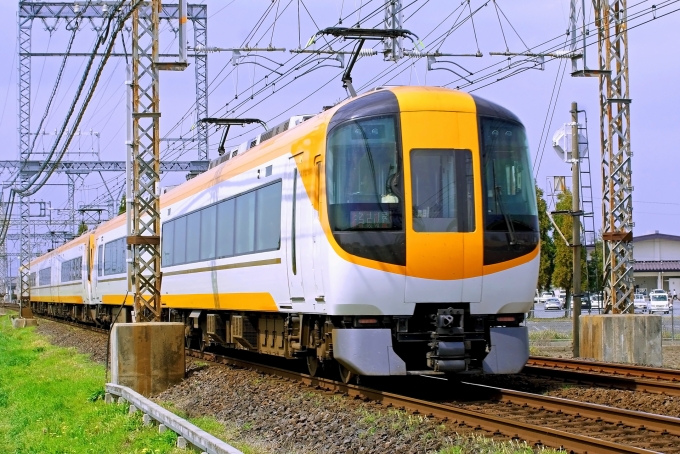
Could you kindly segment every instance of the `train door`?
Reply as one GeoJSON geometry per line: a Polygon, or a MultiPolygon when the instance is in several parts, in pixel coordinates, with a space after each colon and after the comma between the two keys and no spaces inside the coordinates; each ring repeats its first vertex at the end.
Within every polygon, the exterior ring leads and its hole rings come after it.
{"type": "Polygon", "coordinates": [[[302,270],[303,266],[301,259],[301,248],[304,244],[303,235],[305,221],[299,215],[304,212],[303,205],[305,191],[294,158],[290,158],[286,171],[286,186],[284,190],[284,194],[290,194],[290,197],[284,197],[284,201],[283,206],[285,210],[284,232],[287,268],[289,292],[291,302],[304,302],[305,298],[302,270]]]}
{"type": "Polygon", "coordinates": [[[95,240],[93,240],[93,246],[94,261],[92,269],[92,294],[91,292],[92,303],[101,303],[101,298],[99,286],[99,281],[103,274],[104,257],[103,256],[104,250],[103,241],[101,244],[97,244],[95,240]]]}
{"type": "Polygon", "coordinates": [[[479,199],[479,178],[474,176],[478,167],[477,128],[474,114],[451,112],[402,112],[403,156],[405,174],[407,250],[406,269],[407,275],[421,279],[406,280],[406,302],[460,302],[479,303],[481,299],[482,277],[482,236],[479,221],[481,213],[475,201],[479,199]],[[434,286],[430,280],[439,281],[434,286]]]}
{"type": "Polygon", "coordinates": [[[93,246],[94,239],[93,235],[88,235],[88,241],[84,246],[82,263],[84,268],[82,275],[82,284],[83,302],[86,304],[92,304],[92,290],[91,286],[92,278],[92,269],[94,249],[94,244],[93,246]]]}
{"type": "Polygon", "coordinates": [[[324,259],[323,252],[323,246],[325,243],[325,238],[322,226],[322,218],[324,210],[322,208],[322,199],[321,195],[324,190],[322,169],[323,167],[323,162],[320,155],[317,155],[314,160],[314,192],[312,195],[315,199],[318,211],[311,210],[312,214],[310,225],[312,232],[313,266],[314,272],[315,294],[315,298],[317,302],[324,302],[323,267],[324,259]]]}

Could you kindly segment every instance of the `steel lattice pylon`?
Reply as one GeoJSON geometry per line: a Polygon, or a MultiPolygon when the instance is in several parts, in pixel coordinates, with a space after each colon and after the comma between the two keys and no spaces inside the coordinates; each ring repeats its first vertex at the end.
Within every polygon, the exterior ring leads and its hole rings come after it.
{"type": "MultiPolygon", "coordinates": [[[[208,94],[207,73],[208,69],[207,60],[207,53],[195,52],[196,104],[196,115],[198,150],[198,159],[202,161],[209,161],[208,148],[208,136],[206,126],[199,121],[208,116],[208,94]]],[[[193,17],[194,37],[194,47],[206,49],[207,45],[207,14],[204,5],[203,10],[195,12],[193,17]]]]}
{"type": "Polygon", "coordinates": [[[604,255],[604,305],[606,312],[617,313],[632,312],[634,291],[632,229],[634,225],[632,214],[631,150],[630,145],[630,105],[628,63],[627,19],[626,0],[594,0],[596,24],[598,31],[598,52],[601,73],[599,77],[601,120],[602,178],[603,206],[602,204],[604,255]]]}
{"type": "MultiPolygon", "coordinates": [[[[20,159],[23,163],[28,159],[30,152],[30,93],[31,89],[30,78],[31,61],[30,57],[32,18],[20,17],[18,26],[19,42],[19,72],[18,79],[19,85],[18,89],[19,115],[19,145],[20,159]]],[[[19,291],[19,300],[22,307],[28,307],[30,300],[30,288],[29,281],[31,253],[29,230],[30,211],[28,198],[22,195],[19,200],[20,210],[20,231],[25,235],[20,244],[19,291]]],[[[23,184],[27,179],[24,169],[20,167],[19,181],[23,184]]]]}
{"type": "Polygon", "coordinates": [[[132,16],[132,130],[133,134],[132,149],[132,184],[130,189],[134,199],[128,243],[131,245],[133,258],[131,274],[134,287],[134,299],[135,321],[142,321],[143,310],[150,312],[152,319],[159,320],[161,311],[160,292],[161,285],[160,236],[160,195],[158,189],[160,165],[159,96],[159,71],[155,64],[158,59],[158,33],[160,0],[152,0],[151,4],[145,4],[136,9],[132,16]]]}
{"type": "MultiPolygon", "coordinates": [[[[384,21],[385,29],[402,29],[403,16],[401,0],[385,0],[385,17],[384,21]]],[[[384,41],[384,59],[388,61],[397,61],[404,56],[403,43],[403,37],[396,37],[394,38],[386,38],[384,41]]]]}

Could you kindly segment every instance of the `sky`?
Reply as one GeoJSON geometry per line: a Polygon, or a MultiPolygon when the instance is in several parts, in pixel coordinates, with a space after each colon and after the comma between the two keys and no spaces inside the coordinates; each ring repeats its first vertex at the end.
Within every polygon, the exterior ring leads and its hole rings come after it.
{"type": "MultiPolygon", "coordinates": [[[[456,62],[436,65],[461,73],[467,69],[471,85],[448,70],[427,71],[427,59],[403,59],[397,63],[384,61],[381,55],[359,59],[353,72],[354,85],[360,92],[381,85],[430,85],[458,87],[508,108],[520,118],[527,129],[536,183],[550,194],[549,177],[571,174],[570,166],[561,161],[551,147],[552,134],[570,119],[570,105],[574,100],[587,113],[591,171],[597,231],[600,227],[601,186],[598,79],[569,77],[571,62],[547,59],[543,66],[526,62],[514,69],[533,67],[509,77],[507,57],[491,56],[489,52],[566,51],[569,0],[470,0],[404,0],[404,27],[416,35],[418,48],[456,54],[482,52],[482,57],[449,57],[441,59],[456,62]],[[472,10],[474,22],[466,19],[472,10]],[[481,75],[491,76],[477,82],[481,75]]],[[[629,48],[634,219],[636,235],[657,231],[680,235],[680,161],[676,155],[680,111],[676,106],[680,88],[676,81],[680,68],[679,48],[666,44],[680,41],[680,0],[629,0],[629,48]],[[656,20],[651,12],[655,3],[656,20]]],[[[209,116],[257,117],[273,126],[293,115],[315,113],[348,97],[340,81],[342,70],[328,60],[296,69],[302,61],[310,61],[309,55],[294,55],[287,51],[248,57],[234,68],[231,51],[208,54],[209,116]]],[[[304,47],[317,30],[331,26],[360,24],[366,28],[381,26],[383,0],[208,0],[191,2],[208,6],[208,47],[232,48],[246,45],[292,49],[304,47]]],[[[68,160],[94,160],[98,149],[101,160],[124,160],[126,135],[125,58],[110,58],[69,151],[68,160]]],[[[0,27],[0,120],[0,133],[4,144],[0,159],[18,159],[17,55],[16,26],[0,27]]],[[[161,137],[191,137],[196,123],[193,61],[186,71],[161,73],[161,137]]],[[[53,87],[62,58],[32,58],[31,129],[36,130],[53,87]]],[[[60,127],[82,75],[85,58],[70,57],[43,130],[48,134],[60,127]]],[[[71,33],[64,23],[33,22],[32,52],[64,52],[71,33]]],[[[103,199],[109,190],[119,198],[123,176],[93,174],[84,180],[77,194],[78,205],[103,199]]],[[[33,199],[51,201],[53,208],[63,208],[66,200],[65,175],[57,175],[33,199]]],[[[195,160],[197,155],[190,142],[162,145],[163,160],[195,160]]],[[[89,52],[92,48],[98,23],[82,23],[72,47],[73,52],[89,52]]],[[[179,43],[169,24],[163,22],[160,41],[162,52],[175,52],[179,43]]],[[[232,129],[229,145],[236,145],[260,132],[254,128],[232,129]]],[[[7,18],[17,17],[18,1],[0,1],[0,14],[7,18]]],[[[52,143],[53,135],[41,135],[34,149],[36,160],[52,143]]],[[[210,130],[210,157],[215,159],[220,132],[210,130]]],[[[597,45],[587,47],[587,65],[596,68],[597,45]]],[[[161,185],[181,184],[184,175],[165,174],[161,185]]],[[[586,2],[586,23],[593,20],[592,7],[586,2]]],[[[335,42],[332,49],[348,48],[351,42],[335,42]]],[[[324,48],[324,37],[309,48],[324,48]]],[[[193,47],[193,30],[190,24],[188,36],[193,47]]],[[[120,36],[115,51],[123,51],[120,36]]],[[[129,33],[122,32],[129,49],[129,33]]],[[[407,39],[404,48],[414,48],[407,39]]]]}

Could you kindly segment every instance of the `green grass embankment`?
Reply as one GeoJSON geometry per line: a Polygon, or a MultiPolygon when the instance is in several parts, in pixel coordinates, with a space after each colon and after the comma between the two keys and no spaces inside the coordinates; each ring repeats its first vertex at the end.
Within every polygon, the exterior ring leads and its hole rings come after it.
{"type": "Polygon", "coordinates": [[[127,405],[107,405],[102,400],[106,369],[71,349],[66,349],[53,346],[31,328],[18,330],[12,329],[9,317],[4,316],[0,318],[0,453],[170,453],[174,451],[177,436],[171,430],[159,435],[157,427],[143,427],[140,413],[129,417],[127,405]]]}

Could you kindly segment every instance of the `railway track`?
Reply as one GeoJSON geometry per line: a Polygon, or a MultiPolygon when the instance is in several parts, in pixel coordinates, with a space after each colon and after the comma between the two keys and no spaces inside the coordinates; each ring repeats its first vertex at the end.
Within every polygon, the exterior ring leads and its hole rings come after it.
{"type": "MultiPolygon", "coordinates": [[[[402,389],[396,392],[343,383],[240,358],[191,349],[187,351],[187,355],[215,363],[254,370],[260,373],[277,376],[321,390],[381,404],[386,408],[396,408],[429,418],[437,418],[451,423],[467,431],[478,430],[486,432],[490,435],[524,440],[534,445],[561,448],[569,452],[582,453],[619,453],[680,452],[680,419],[676,418],[557,398],[463,382],[451,387],[451,382],[442,380],[430,380],[426,386],[410,387],[427,390],[427,397],[415,397],[402,389]],[[477,400],[473,402],[462,402],[453,396],[454,389],[456,395],[474,395],[477,400]]],[[[82,328],[85,326],[72,322],[65,323],[82,328]]],[[[104,333],[108,331],[92,327],[86,327],[104,333]]],[[[42,317],[59,322],[65,321],[49,317],[42,317]]]]}
{"type": "Polygon", "coordinates": [[[521,373],[534,376],[560,379],[576,383],[636,391],[640,391],[675,396],[680,396],[680,370],[658,368],[621,364],[594,362],[579,360],[544,357],[531,357],[521,373]]]}

